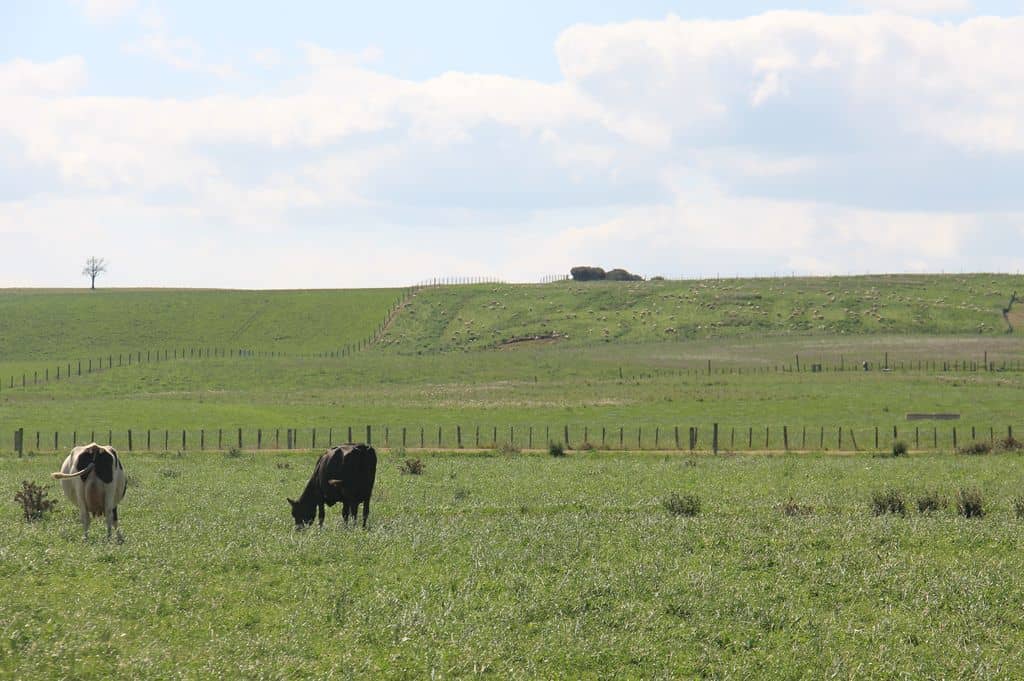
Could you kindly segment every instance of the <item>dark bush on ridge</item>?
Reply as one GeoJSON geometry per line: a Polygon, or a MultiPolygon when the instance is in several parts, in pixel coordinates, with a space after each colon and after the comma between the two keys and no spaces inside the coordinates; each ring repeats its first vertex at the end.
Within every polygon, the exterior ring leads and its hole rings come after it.
{"type": "Polygon", "coordinates": [[[680,495],[674,493],[669,497],[664,499],[662,503],[665,509],[674,516],[694,517],[700,513],[701,505],[700,499],[695,495],[680,495]]]}
{"type": "Polygon", "coordinates": [[[871,503],[873,515],[883,515],[887,513],[896,514],[903,516],[907,513],[904,498],[902,492],[896,489],[889,488],[883,491],[876,491],[872,493],[872,499],[871,503]]]}
{"type": "Polygon", "coordinates": [[[565,456],[565,451],[563,445],[560,443],[553,442],[549,444],[549,454],[554,457],[561,457],[565,456]]]}
{"type": "Polygon", "coordinates": [[[991,446],[988,442],[982,441],[976,441],[965,446],[958,448],[957,453],[964,455],[983,455],[991,453],[991,446]]]}
{"type": "Polygon", "coordinates": [[[574,281],[593,281],[604,280],[607,274],[603,268],[590,266],[576,266],[569,271],[574,281]]]}
{"type": "Polygon", "coordinates": [[[966,518],[982,518],[985,514],[984,506],[982,496],[979,490],[961,488],[958,492],[956,501],[958,513],[966,518]]]}
{"type": "Polygon", "coordinates": [[[906,442],[901,440],[897,441],[893,444],[892,453],[893,457],[905,456],[908,452],[908,446],[906,442]]]}
{"type": "Polygon", "coordinates": [[[606,275],[606,279],[610,281],[644,281],[642,276],[630,273],[626,270],[617,268],[609,271],[606,275]]]}

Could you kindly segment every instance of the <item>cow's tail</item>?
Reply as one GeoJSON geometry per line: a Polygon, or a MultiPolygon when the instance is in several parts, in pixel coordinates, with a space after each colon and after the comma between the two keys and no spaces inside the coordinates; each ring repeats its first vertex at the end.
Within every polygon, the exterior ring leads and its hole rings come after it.
{"type": "Polygon", "coordinates": [[[75,473],[69,474],[61,472],[55,472],[51,474],[54,479],[67,479],[78,478],[87,474],[94,468],[95,463],[90,463],[87,467],[75,473]]]}

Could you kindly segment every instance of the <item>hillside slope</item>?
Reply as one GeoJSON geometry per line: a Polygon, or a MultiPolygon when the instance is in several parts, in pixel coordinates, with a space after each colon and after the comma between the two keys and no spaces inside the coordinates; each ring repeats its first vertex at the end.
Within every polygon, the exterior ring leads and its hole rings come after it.
{"type": "Polygon", "coordinates": [[[696,339],[799,335],[933,334],[956,335],[1004,335],[1006,328],[1000,311],[1022,279],[1011,275],[974,274],[970,275],[882,275],[878,276],[681,281],[556,283],[544,285],[482,285],[423,289],[405,306],[382,340],[382,345],[403,354],[506,346],[525,342],[553,342],[582,345],[605,342],[658,342],[696,339]],[[541,341],[523,340],[541,336],[541,341]]]}
{"type": "Polygon", "coordinates": [[[108,352],[189,346],[242,348],[297,353],[329,351],[370,337],[404,291],[396,289],[280,291],[182,290],[33,290],[0,290],[0,362],[96,356],[108,352]]]}

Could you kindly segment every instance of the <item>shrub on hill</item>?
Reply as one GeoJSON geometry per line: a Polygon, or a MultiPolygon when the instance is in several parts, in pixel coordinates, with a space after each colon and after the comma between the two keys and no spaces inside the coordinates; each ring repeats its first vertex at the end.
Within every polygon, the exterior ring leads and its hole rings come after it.
{"type": "Polygon", "coordinates": [[[615,281],[642,281],[643,277],[639,275],[633,274],[626,270],[617,268],[609,271],[606,275],[606,280],[615,281]]]}
{"type": "Polygon", "coordinates": [[[590,281],[603,280],[607,277],[604,269],[599,267],[585,266],[576,266],[569,271],[574,281],[590,281]]]}
{"type": "Polygon", "coordinates": [[[643,277],[631,273],[624,269],[618,268],[606,272],[603,268],[590,266],[576,266],[569,271],[574,281],[643,281],[643,277]]]}

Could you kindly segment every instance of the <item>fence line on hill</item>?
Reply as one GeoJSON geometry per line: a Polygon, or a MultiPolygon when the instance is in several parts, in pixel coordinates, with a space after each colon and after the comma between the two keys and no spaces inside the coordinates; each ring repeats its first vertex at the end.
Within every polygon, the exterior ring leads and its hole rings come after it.
{"type": "Polygon", "coordinates": [[[90,442],[105,442],[127,452],[309,450],[360,440],[386,449],[465,450],[543,450],[556,443],[570,450],[585,451],[595,450],[734,453],[751,452],[774,453],[820,451],[847,453],[892,451],[901,441],[910,451],[953,451],[978,443],[1018,450],[1013,424],[998,429],[993,426],[901,426],[790,425],[725,426],[716,423],[696,426],[624,425],[565,424],[537,426],[520,424],[463,426],[458,424],[398,426],[368,424],[357,426],[290,428],[144,429],[60,430],[14,430],[13,451],[56,452],[90,442]]]}
{"type": "MultiPolygon", "coordinates": [[[[808,362],[796,355],[795,362],[746,366],[734,364],[715,365],[711,360],[688,360],[692,365],[673,368],[648,368],[625,373],[621,367],[609,369],[608,379],[635,380],[662,378],[712,376],[751,376],[769,374],[805,374],[881,372],[947,373],[1008,372],[1024,372],[1024,362],[1020,359],[991,360],[987,351],[981,359],[890,359],[888,352],[875,363],[863,361],[847,362],[844,357],[828,362],[808,362]]],[[[411,292],[391,307],[388,314],[368,338],[335,351],[307,354],[237,348],[186,347],[172,349],[137,351],[57,363],[52,373],[49,366],[42,370],[24,371],[20,376],[12,374],[0,381],[0,392],[41,385],[108,370],[142,364],[192,359],[229,358],[251,358],[260,359],[293,358],[320,359],[348,357],[379,342],[402,307],[415,292],[411,292]]]]}
{"type": "Polygon", "coordinates": [[[102,353],[91,357],[67,360],[38,369],[22,371],[21,375],[9,374],[4,381],[0,377],[0,393],[18,388],[27,388],[114,369],[163,362],[191,359],[245,358],[262,359],[296,358],[301,359],[323,359],[348,357],[377,343],[401,309],[417,291],[417,287],[408,287],[388,309],[384,319],[376,324],[372,332],[366,337],[332,350],[315,353],[299,353],[224,346],[219,347],[188,345],[180,347],[102,353]]]}

